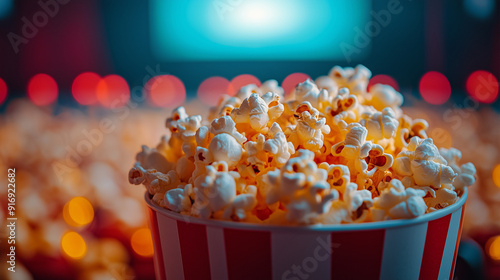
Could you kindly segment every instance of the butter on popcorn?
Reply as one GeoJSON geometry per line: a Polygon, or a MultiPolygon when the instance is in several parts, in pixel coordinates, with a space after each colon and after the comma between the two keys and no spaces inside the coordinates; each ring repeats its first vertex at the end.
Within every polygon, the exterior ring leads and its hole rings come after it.
{"type": "Polygon", "coordinates": [[[466,187],[474,184],[476,169],[471,163],[460,164],[461,152],[455,149],[438,149],[427,135],[428,123],[422,119],[411,119],[401,108],[403,96],[388,85],[375,84],[367,91],[371,73],[366,67],[359,65],[354,68],[336,66],[326,75],[313,80],[307,79],[299,84],[286,96],[276,80],[265,81],[260,87],[254,84],[243,86],[234,96],[224,95],[205,121],[198,115],[188,115],[184,107],[176,108],[166,122],[167,132],[155,148],[143,147],[136,157],[136,162],[129,172],[129,182],[136,185],[143,184],[157,205],[182,214],[205,218],[271,224],[332,224],[355,223],[415,217],[447,207],[458,200],[466,187]]]}

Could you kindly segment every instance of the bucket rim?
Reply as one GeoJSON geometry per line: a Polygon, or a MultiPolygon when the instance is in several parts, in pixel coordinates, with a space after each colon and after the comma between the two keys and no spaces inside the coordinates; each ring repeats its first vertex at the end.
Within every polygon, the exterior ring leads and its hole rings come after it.
{"type": "Polygon", "coordinates": [[[412,226],[418,224],[424,223],[444,217],[455,212],[465,204],[468,196],[468,189],[464,187],[464,191],[457,202],[447,207],[412,219],[399,219],[384,221],[346,224],[329,224],[297,225],[283,225],[261,224],[246,222],[238,222],[212,219],[208,219],[180,214],[159,206],[152,201],[151,196],[146,190],[145,194],[145,200],[148,206],[151,210],[178,221],[189,223],[205,225],[211,227],[234,229],[260,231],[276,231],[299,232],[330,232],[374,230],[412,226]]]}

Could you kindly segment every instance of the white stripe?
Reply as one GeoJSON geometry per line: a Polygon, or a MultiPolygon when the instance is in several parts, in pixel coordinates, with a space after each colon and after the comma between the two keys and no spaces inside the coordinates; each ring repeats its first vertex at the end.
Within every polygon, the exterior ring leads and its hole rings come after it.
{"type": "Polygon", "coordinates": [[[183,270],[180,244],[179,240],[177,224],[176,220],[170,218],[161,214],[157,212],[158,226],[160,234],[160,240],[162,247],[166,279],[184,279],[184,274],[183,270]]]}
{"type": "Polygon", "coordinates": [[[323,233],[319,232],[314,234],[306,233],[273,232],[271,235],[272,261],[273,279],[319,279],[331,279],[331,251],[327,251],[327,248],[331,248],[331,235],[328,233],[323,233]],[[294,265],[296,270],[294,272],[294,265]]]}
{"type": "Polygon", "coordinates": [[[224,233],[222,228],[215,227],[211,227],[207,226],[206,228],[208,248],[209,254],[210,263],[211,277],[213,279],[228,280],[226,257],[225,250],[224,233]]]}
{"type": "Polygon", "coordinates": [[[456,244],[458,236],[461,216],[462,210],[464,208],[460,208],[452,214],[448,231],[446,242],[444,249],[443,256],[440,268],[438,279],[449,279],[455,251],[456,244]]]}
{"type": "Polygon", "coordinates": [[[387,229],[385,233],[384,245],[382,261],[382,265],[380,279],[418,279],[425,245],[425,241],[428,224],[426,221],[425,223],[417,224],[405,227],[391,228],[387,229]]]}

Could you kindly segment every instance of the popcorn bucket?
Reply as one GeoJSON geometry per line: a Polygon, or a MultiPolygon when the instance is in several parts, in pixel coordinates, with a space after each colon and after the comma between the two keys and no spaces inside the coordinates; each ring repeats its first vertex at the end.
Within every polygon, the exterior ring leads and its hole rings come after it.
{"type": "Polygon", "coordinates": [[[261,225],[214,220],[207,220],[181,215],[155,205],[146,192],[146,199],[150,212],[150,221],[155,251],[154,257],[156,278],[172,280],[183,279],[214,279],[218,280],[231,279],[287,279],[291,280],[314,279],[452,279],[460,239],[465,202],[468,194],[467,189],[456,203],[441,210],[408,220],[396,220],[372,223],[333,225],[295,226],[261,225]]]}

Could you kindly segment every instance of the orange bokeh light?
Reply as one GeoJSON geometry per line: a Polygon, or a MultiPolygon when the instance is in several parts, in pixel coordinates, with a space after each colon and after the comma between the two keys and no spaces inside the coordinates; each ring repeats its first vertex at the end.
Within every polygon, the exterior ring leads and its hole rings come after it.
{"type": "Polygon", "coordinates": [[[29,99],[37,106],[43,106],[51,104],[56,101],[58,94],[58,87],[56,81],[50,76],[46,74],[41,73],[34,76],[30,79],[27,90],[29,99]]]}
{"type": "Polygon", "coordinates": [[[494,75],[489,72],[483,70],[479,70],[472,73],[468,78],[466,84],[466,89],[470,96],[474,99],[480,102],[489,104],[494,102],[498,98],[499,88],[498,80],[496,79],[494,75]]]}
{"type": "Polygon", "coordinates": [[[492,237],[487,241],[486,246],[486,252],[489,257],[493,260],[496,261],[500,261],[500,235],[499,235],[492,237]]]}
{"type": "Polygon", "coordinates": [[[305,81],[309,78],[310,80],[310,76],[306,74],[302,73],[293,73],[289,75],[283,80],[282,87],[284,90],[284,94],[286,95],[290,94],[293,89],[297,86],[297,84],[301,83],[305,81]]]}
{"type": "Polygon", "coordinates": [[[83,197],[73,197],[70,201],[66,203],[63,209],[63,217],[67,224],[76,227],[84,226],[92,222],[94,217],[94,211],[92,205],[89,200],[83,197]]]}
{"type": "Polygon", "coordinates": [[[217,105],[223,95],[228,93],[229,85],[230,87],[230,82],[226,78],[215,76],[207,79],[201,83],[198,89],[197,94],[198,98],[203,102],[208,105],[214,106],[217,105]]]}
{"type": "Polygon", "coordinates": [[[500,164],[497,164],[493,170],[492,174],[492,178],[495,185],[500,188],[500,164]]]}
{"type": "Polygon", "coordinates": [[[97,96],[96,94],[98,85],[102,78],[98,74],[91,72],[86,72],[78,75],[73,82],[72,87],[72,93],[75,99],[79,104],[84,105],[92,105],[97,103],[97,96]]]}
{"type": "Polygon", "coordinates": [[[130,90],[128,85],[124,78],[118,75],[109,75],[100,80],[97,86],[96,95],[97,93],[97,99],[102,106],[110,108],[114,108],[121,107],[127,104],[130,98],[130,90]]]}
{"type": "Polygon", "coordinates": [[[154,250],[152,238],[150,230],[147,228],[141,228],[134,232],[131,238],[131,244],[132,248],[138,255],[146,257],[150,257],[154,254],[154,250]]]}
{"type": "Polygon", "coordinates": [[[442,74],[438,72],[434,71],[430,71],[425,74],[421,79],[419,85],[420,93],[423,98],[427,103],[437,105],[444,104],[450,98],[451,94],[451,86],[447,78],[442,74]]]}
{"type": "Polygon", "coordinates": [[[87,251],[87,245],[85,241],[81,235],[73,231],[70,231],[65,233],[61,239],[61,247],[64,253],[68,256],[73,259],[80,259],[84,257],[87,251]]]}
{"type": "Polygon", "coordinates": [[[151,78],[145,85],[145,90],[149,97],[149,100],[152,105],[159,107],[171,108],[175,108],[183,104],[186,98],[186,91],[185,87],[183,83],[180,79],[175,76],[171,75],[161,75],[151,78]]]}

